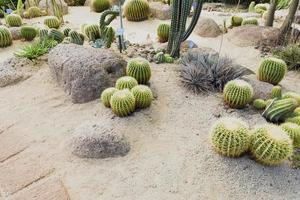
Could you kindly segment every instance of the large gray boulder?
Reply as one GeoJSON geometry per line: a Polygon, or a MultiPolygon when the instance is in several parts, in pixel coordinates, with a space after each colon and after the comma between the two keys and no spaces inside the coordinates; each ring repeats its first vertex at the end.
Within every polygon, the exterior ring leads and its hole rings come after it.
{"type": "MultiPolygon", "coordinates": [[[[41,0],[39,3],[39,7],[44,10],[47,10],[49,14],[50,15],[54,15],[53,10],[53,6],[51,2],[51,1],[48,0],[48,8],[47,5],[47,0],[41,0]]],[[[62,4],[63,15],[69,14],[68,13],[68,7],[67,3],[63,0],[56,0],[56,3],[60,6],[61,6],[60,1],[62,4]]]]}
{"type": "Polygon", "coordinates": [[[266,43],[270,44],[275,43],[277,39],[279,34],[279,29],[273,27],[269,27],[250,25],[245,25],[247,26],[242,26],[234,28],[228,33],[228,40],[235,44],[235,45],[243,47],[250,46],[254,46],[262,43],[266,43]]]}
{"type": "Polygon", "coordinates": [[[116,132],[114,128],[109,125],[101,124],[98,122],[85,122],[75,129],[68,144],[71,150],[72,154],[82,158],[104,158],[120,156],[125,156],[130,150],[130,145],[126,139],[122,134],[116,132]]]}
{"type": "Polygon", "coordinates": [[[159,2],[150,2],[150,10],[153,17],[161,20],[166,20],[171,19],[171,12],[172,14],[171,6],[170,6],[167,4],[166,4],[159,2]]]}
{"type": "Polygon", "coordinates": [[[259,81],[256,76],[257,75],[247,75],[249,76],[245,76],[241,79],[243,79],[249,83],[253,87],[254,91],[253,99],[259,99],[257,98],[264,99],[270,99],[271,97],[271,93],[273,86],[272,84],[265,82],[259,81]]]}
{"type": "Polygon", "coordinates": [[[213,19],[209,18],[201,17],[203,18],[200,18],[195,28],[195,32],[202,37],[216,37],[222,34],[222,31],[218,25],[213,19]]]}
{"type": "Polygon", "coordinates": [[[73,44],[61,44],[50,51],[48,58],[48,63],[52,74],[60,86],[64,87],[65,91],[70,94],[73,103],[84,103],[99,98],[102,91],[108,87],[114,86],[116,79],[124,75],[125,75],[126,61],[122,59],[119,55],[107,49],[96,49],[88,46],[84,46],[73,44]]]}

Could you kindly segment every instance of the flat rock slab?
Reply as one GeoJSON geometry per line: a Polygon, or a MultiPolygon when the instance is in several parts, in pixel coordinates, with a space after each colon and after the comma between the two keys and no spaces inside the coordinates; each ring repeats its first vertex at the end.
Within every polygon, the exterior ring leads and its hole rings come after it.
{"type": "Polygon", "coordinates": [[[152,16],[158,19],[162,20],[166,20],[171,19],[171,17],[172,11],[171,6],[167,5],[169,4],[164,4],[160,2],[151,2],[150,5],[150,9],[152,16]]]}
{"type": "Polygon", "coordinates": [[[120,77],[125,75],[126,64],[127,64],[125,60],[117,54],[107,49],[97,49],[87,46],[88,47],[74,44],[61,44],[54,48],[48,55],[48,62],[52,75],[71,97],[73,103],[83,103],[94,100],[99,98],[102,91],[107,88],[115,85],[115,81],[120,77]]]}
{"type": "Polygon", "coordinates": [[[26,199],[31,200],[68,200],[70,199],[68,193],[61,180],[57,178],[50,178],[42,183],[38,183],[31,186],[23,190],[8,198],[8,200],[22,200],[26,199]]]}
{"type": "Polygon", "coordinates": [[[35,182],[42,179],[54,171],[54,168],[51,167],[47,161],[47,159],[41,154],[37,154],[35,150],[35,152],[27,151],[27,149],[25,153],[25,151],[10,159],[0,165],[0,188],[1,196],[5,197],[6,196],[11,195],[25,188],[35,182]]]}
{"type": "Polygon", "coordinates": [[[243,47],[250,46],[254,46],[259,44],[262,42],[266,41],[270,42],[274,42],[278,39],[279,29],[272,27],[267,27],[251,25],[244,25],[246,26],[242,26],[234,28],[228,33],[228,40],[235,44],[235,45],[243,47]]]}

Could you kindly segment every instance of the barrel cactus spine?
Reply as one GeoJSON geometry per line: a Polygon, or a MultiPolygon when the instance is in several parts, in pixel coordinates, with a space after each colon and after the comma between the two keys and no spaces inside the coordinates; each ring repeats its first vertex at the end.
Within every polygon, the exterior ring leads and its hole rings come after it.
{"type": "Polygon", "coordinates": [[[124,117],[129,115],[134,112],[135,108],[135,100],[134,96],[130,90],[126,89],[118,91],[117,91],[111,96],[110,103],[113,113],[120,117],[124,117]]]}
{"type": "Polygon", "coordinates": [[[251,136],[250,152],[257,161],[263,164],[268,166],[281,164],[283,162],[291,155],[293,148],[292,141],[289,137],[280,127],[275,125],[268,124],[260,127],[256,128],[251,136]]]}
{"type": "Polygon", "coordinates": [[[22,38],[23,38],[27,41],[31,41],[35,38],[37,34],[37,30],[32,26],[22,26],[20,31],[22,38]]]}
{"type": "Polygon", "coordinates": [[[41,11],[39,7],[34,6],[29,8],[28,9],[27,11],[30,18],[38,17],[42,16],[42,15],[41,11]]]}
{"type": "Polygon", "coordinates": [[[84,41],[78,32],[74,31],[70,31],[69,34],[70,39],[71,37],[71,43],[73,43],[79,45],[83,45],[84,41]]]}
{"type": "Polygon", "coordinates": [[[243,20],[241,24],[242,25],[258,25],[258,20],[255,18],[247,18],[243,19],[243,20]]]}
{"type": "Polygon", "coordinates": [[[145,0],[129,0],[125,3],[124,14],[128,21],[143,21],[147,19],[150,13],[150,8],[149,3],[145,0]]]}
{"type": "Polygon", "coordinates": [[[0,47],[3,48],[11,45],[12,43],[12,36],[10,30],[4,26],[0,26],[0,47]]]}
{"type": "Polygon", "coordinates": [[[50,30],[49,28],[48,34],[49,38],[56,40],[58,43],[61,43],[63,40],[65,36],[64,35],[61,31],[57,30],[58,29],[51,28],[50,30]]]}
{"type": "Polygon", "coordinates": [[[281,86],[274,86],[272,89],[271,94],[271,98],[277,98],[278,99],[282,97],[282,90],[281,86]]]}
{"type": "Polygon", "coordinates": [[[6,23],[11,27],[20,27],[22,24],[22,19],[20,15],[16,14],[10,14],[8,15],[7,15],[5,19],[6,19],[6,23]]]}
{"type": "Polygon", "coordinates": [[[88,38],[90,41],[94,41],[99,38],[100,38],[100,26],[97,24],[89,24],[91,25],[86,25],[84,28],[84,33],[88,38]]]}
{"type": "Polygon", "coordinates": [[[253,95],[253,89],[251,85],[245,81],[243,80],[231,80],[233,81],[229,81],[225,86],[223,92],[224,99],[227,104],[232,108],[242,108],[246,106],[252,99],[253,95]]]}
{"type": "Polygon", "coordinates": [[[126,69],[126,74],[129,76],[131,76],[136,79],[139,84],[147,84],[151,77],[151,69],[150,64],[147,60],[140,58],[136,58],[138,59],[133,59],[128,62],[126,69]]]}
{"type": "Polygon", "coordinates": [[[136,86],[138,85],[138,83],[136,79],[130,76],[126,76],[119,78],[116,82],[116,88],[120,90],[125,89],[131,89],[136,86]]]}
{"type": "Polygon", "coordinates": [[[274,85],[277,85],[284,77],[286,73],[287,69],[287,67],[286,63],[282,60],[277,58],[271,57],[267,58],[265,58],[261,63],[258,72],[258,77],[260,81],[262,81],[270,83],[274,85]]]}
{"type": "Polygon", "coordinates": [[[261,99],[257,99],[253,101],[253,107],[258,110],[262,110],[266,108],[266,104],[267,105],[265,100],[261,99]]]}
{"type": "Polygon", "coordinates": [[[135,98],[136,102],[136,107],[139,108],[146,108],[150,106],[153,98],[153,95],[151,89],[147,86],[143,85],[139,85],[132,88],[131,91],[135,98]]]}
{"type": "Polygon", "coordinates": [[[250,137],[248,124],[241,120],[237,118],[222,118],[213,125],[210,132],[211,139],[214,150],[218,153],[224,156],[231,157],[238,157],[240,156],[248,150],[250,142],[250,137]]]}
{"type": "Polygon", "coordinates": [[[50,16],[44,19],[44,24],[50,28],[53,28],[58,29],[60,25],[60,23],[59,19],[55,16],[50,16]]]}
{"type": "Polygon", "coordinates": [[[110,8],[110,5],[109,0],[92,0],[91,3],[91,9],[96,12],[100,13],[110,8]]]}
{"type": "Polygon", "coordinates": [[[300,126],[294,123],[288,122],[281,124],[281,126],[280,126],[285,133],[287,133],[293,142],[294,147],[299,148],[300,146],[300,126]]]}
{"type": "Polygon", "coordinates": [[[119,91],[119,90],[113,87],[112,87],[105,89],[101,94],[101,101],[105,107],[109,107],[107,108],[111,107],[110,102],[112,96],[115,92],[119,91]]]}
{"type": "Polygon", "coordinates": [[[157,29],[157,33],[159,42],[163,43],[167,42],[169,38],[170,26],[171,25],[165,24],[160,24],[157,29]]]}

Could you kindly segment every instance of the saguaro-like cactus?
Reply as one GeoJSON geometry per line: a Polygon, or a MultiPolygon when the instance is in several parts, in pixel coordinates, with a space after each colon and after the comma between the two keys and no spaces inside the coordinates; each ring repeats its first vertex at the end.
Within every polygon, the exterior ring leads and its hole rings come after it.
{"type": "Polygon", "coordinates": [[[202,0],[173,0],[173,5],[172,3],[173,8],[171,25],[170,30],[170,34],[168,42],[168,47],[167,51],[171,54],[172,57],[179,57],[180,53],[180,47],[181,43],[187,39],[192,32],[196,25],[201,13],[202,7],[202,0]],[[186,30],[186,24],[191,8],[193,2],[197,3],[193,17],[191,22],[188,28],[186,30]]]}

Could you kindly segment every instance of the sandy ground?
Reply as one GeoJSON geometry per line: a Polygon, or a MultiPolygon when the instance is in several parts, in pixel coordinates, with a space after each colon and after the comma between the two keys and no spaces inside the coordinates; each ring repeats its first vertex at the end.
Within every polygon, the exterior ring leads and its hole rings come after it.
{"type": "MultiPolygon", "coordinates": [[[[38,72],[30,78],[18,84],[0,89],[0,130],[4,130],[0,136],[11,135],[15,137],[16,144],[27,141],[29,145],[19,154],[32,155],[39,154],[41,161],[53,166],[55,170],[52,175],[60,177],[72,200],[135,200],[172,199],[176,200],[223,199],[238,199],[295,200],[300,198],[300,170],[291,169],[287,164],[276,167],[265,167],[253,161],[247,156],[237,159],[232,159],[221,157],[212,151],[208,134],[210,126],[216,119],[214,114],[217,108],[222,109],[222,99],[220,95],[202,96],[190,94],[181,86],[178,74],[178,66],[165,64],[161,65],[153,65],[153,76],[151,80],[151,87],[157,97],[150,108],[136,113],[126,118],[117,118],[97,100],[84,104],[72,104],[68,96],[55,83],[51,78],[47,65],[42,66],[38,72]],[[73,129],[79,124],[88,120],[95,120],[107,125],[111,123],[116,124],[129,140],[131,144],[131,151],[127,156],[118,158],[100,160],[86,159],[80,159],[70,154],[65,144],[73,129]]],[[[250,68],[256,70],[261,59],[258,51],[253,48],[238,47],[228,42],[225,35],[221,52],[235,59],[238,63],[250,68]]],[[[155,42],[155,29],[160,21],[155,19],[138,23],[125,22],[126,38],[133,42],[146,42],[147,34],[155,42]]],[[[99,14],[89,12],[89,8],[85,7],[70,8],[70,14],[65,17],[70,27],[79,28],[82,23],[98,22],[99,14]]],[[[191,39],[199,45],[219,50],[222,38],[207,39],[192,34],[191,39]]],[[[283,83],[285,88],[300,91],[299,77],[290,75],[283,83]]],[[[15,49],[22,45],[22,42],[15,42],[14,46],[0,50],[0,61],[12,55],[15,49]]],[[[247,113],[237,112],[233,115],[242,115],[247,117],[247,113]]],[[[37,18],[33,22],[41,22],[43,18],[37,18]]],[[[255,125],[256,121],[248,120],[251,125],[255,125]]],[[[208,12],[203,15],[213,15],[208,12]]],[[[6,163],[0,163],[0,168],[6,163]]]]}

